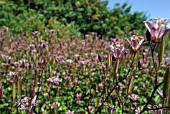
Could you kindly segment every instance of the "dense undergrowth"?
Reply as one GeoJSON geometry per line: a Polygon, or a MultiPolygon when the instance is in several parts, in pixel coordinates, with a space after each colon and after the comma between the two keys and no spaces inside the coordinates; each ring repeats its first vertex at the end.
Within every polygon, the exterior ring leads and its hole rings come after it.
{"type": "Polygon", "coordinates": [[[93,32],[85,36],[86,38],[82,40],[81,35],[77,37],[68,36],[62,40],[58,38],[59,33],[55,30],[43,31],[42,32],[36,31],[28,35],[26,37],[21,29],[19,35],[11,36],[10,28],[4,27],[1,32],[0,47],[0,74],[1,72],[0,81],[0,111],[2,114],[13,113],[57,113],[61,114],[64,113],[69,114],[104,113],[138,113],[143,112],[150,113],[154,113],[155,111],[164,112],[166,111],[168,105],[166,105],[168,90],[164,90],[166,85],[165,80],[170,80],[166,76],[168,71],[169,59],[165,56],[160,55],[160,49],[163,40],[159,43],[155,43],[153,39],[148,41],[144,36],[139,36],[134,33],[130,36],[132,40],[124,40],[119,38],[109,39],[102,39],[98,37],[98,34],[93,32]],[[131,46],[127,42],[132,42],[131,46]],[[165,91],[162,94],[162,89],[165,91]],[[161,61],[159,56],[161,56],[161,61]]]}

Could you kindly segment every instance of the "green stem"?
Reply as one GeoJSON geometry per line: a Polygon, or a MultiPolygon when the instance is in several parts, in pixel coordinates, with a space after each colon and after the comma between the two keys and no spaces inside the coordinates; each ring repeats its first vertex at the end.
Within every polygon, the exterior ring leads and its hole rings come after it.
{"type": "Polygon", "coordinates": [[[117,82],[116,83],[112,89],[111,90],[103,101],[101,105],[99,106],[94,114],[96,114],[100,111],[103,106],[105,102],[107,102],[108,99],[111,95],[114,90],[115,90],[119,83],[125,80],[129,74],[131,69],[132,64],[133,64],[136,53],[134,53],[133,59],[131,63],[128,71],[126,75],[121,79],[117,82]]]}

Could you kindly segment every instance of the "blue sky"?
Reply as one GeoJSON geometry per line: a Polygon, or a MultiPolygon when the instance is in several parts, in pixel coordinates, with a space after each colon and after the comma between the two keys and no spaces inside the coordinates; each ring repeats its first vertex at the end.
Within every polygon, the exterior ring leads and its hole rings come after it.
{"type": "Polygon", "coordinates": [[[109,2],[108,7],[113,8],[114,4],[117,3],[123,3],[127,1],[128,1],[129,5],[132,5],[132,9],[131,10],[132,12],[137,11],[141,11],[146,12],[147,15],[149,15],[149,18],[170,18],[170,0],[108,0],[109,2]]]}

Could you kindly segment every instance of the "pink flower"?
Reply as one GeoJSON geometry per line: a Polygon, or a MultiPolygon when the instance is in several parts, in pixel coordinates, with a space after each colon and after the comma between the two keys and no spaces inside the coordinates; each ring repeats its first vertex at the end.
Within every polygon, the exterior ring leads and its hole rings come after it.
{"type": "Polygon", "coordinates": [[[32,99],[31,98],[26,96],[27,97],[25,97],[22,99],[21,100],[19,103],[20,105],[20,109],[23,110],[29,110],[29,108],[33,109],[33,107],[35,107],[40,101],[41,100],[37,100],[37,96],[33,96],[35,97],[32,99]],[[29,107],[30,106],[32,107],[29,107]]]}
{"type": "Polygon", "coordinates": [[[54,36],[55,30],[49,30],[49,35],[50,37],[54,36]]]}
{"type": "Polygon", "coordinates": [[[33,34],[36,38],[37,37],[40,35],[40,32],[38,31],[34,31],[33,34]]]}
{"type": "Polygon", "coordinates": [[[130,98],[133,102],[137,101],[139,97],[137,96],[139,95],[133,94],[132,94],[129,96],[130,98]]]}
{"type": "MultiPolygon", "coordinates": [[[[152,114],[163,114],[163,109],[159,109],[157,110],[152,110],[152,114]]],[[[157,106],[154,107],[156,108],[161,108],[162,106],[161,105],[157,105],[157,106]]]]}
{"type": "Polygon", "coordinates": [[[139,108],[135,109],[135,114],[140,114],[142,110],[142,109],[138,107],[139,108]]]}
{"type": "Polygon", "coordinates": [[[53,102],[53,105],[55,109],[57,109],[59,104],[58,102],[53,102]]]}
{"type": "Polygon", "coordinates": [[[116,60],[121,58],[122,56],[126,51],[126,49],[119,43],[117,43],[113,44],[113,42],[110,46],[110,48],[114,57],[116,60]]]}
{"type": "Polygon", "coordinates": [[[57,77],[52,77],[48,79],[48,81],[56,85],[59,85],[60,82],[62,82],[62,79],[59,79],[58,75],[57,77]]]}
{"type": "Polygon", "coordinates": [[[115,109],[114,105],[110,105],[109,108],[110,113],[113,114],[115,109]]]}
{"type": "Polygon", "coordinates": [[[134,35],[129,39],[131,40],[127,39],[127,40],[129,44],[134,52],[137,52],[142,45],[142,44],[144,41],[144,39],[141,39],[140,41],[139,36],[134,35]]]}
{"type": "Polygon", "coordinates": [[[1,56],[4,61],[6,61],[6,63],[9,63],[12,58],[11,56],[7,56],[2,54],[1,56]]]}
{"type": "Polygon", "coordinates": [[[0,99],[2,99],[2,95],[3,95],[2,91],[2,87],[0,85],[0,99]]]}
{"type": "Polygon", "coordinates": [[[148,21],[146,21],[144,22],[147,29],[150,34],[149,36],[152,42],[157,43],[159,43],[162,39],[170,30],[170,28],[166,28],[167,19],[154,19],[156,20],[152,23],[151,23],[148,21]]]}
{"type": "Polygon", "coordinates": [[[88,112],[90,113],[94,113],[95,109],[93,106],[88,106],[88,112]]]}
{"type": "Polygon", "coordinates": [[[69,65],[73,64],[73,60],[69,59],[66,60],[66,61],[69,65]]]}

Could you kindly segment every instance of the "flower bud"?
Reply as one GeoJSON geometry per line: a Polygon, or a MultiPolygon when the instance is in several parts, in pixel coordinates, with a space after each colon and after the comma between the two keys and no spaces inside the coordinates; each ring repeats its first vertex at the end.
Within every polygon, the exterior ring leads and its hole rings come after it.
{"type": "Polygon", "coordinates": [[[99,54],[98,56],[98,60],[101,62],[102,62],[102,58],[99,54]]]}
{"type": "Polygon", "coordinates": [[[2,99],[2,94],[3,96],[2,91],[2,87],[0,85],[0,99],[2,99]]]}
{"type": "Polygon", "coordinates": [[[141,70],[142,66],[142,64],[139,59],[138,64],[138,69],[141,70]]]}
{"type": "Polygon", "coordinates": [[[23,34],[23,30],[21,28],[19,31],[20,36],[21,35],[23,34]]]}
{"type": "Polygon", "coordinates": [[[130,93],[133,87],[134,83],[134,77],[132,77],[130,81],[129,87],[127,93],[128,95],[130,93]]]}
{"type": "Polygon", "coordinates": [[[151,41],[151,35],[149,31],[147,29],[146,34],[147,41],[151,41]]]}
{"type": "Polygon", "coordinates": [[[30,89],[30,98],[33,98],[34,96],[34,89],[33,85],[30,89]]]}
{"type": "Polygon", "coordinates": [[[6,64],[5,67],[6,72],[9,68],[9,64],[6,64]]]}
{"type": "Polygon", "coordinates": [[[165,42],[163,38],[159,46],[158,58],[159,64],[160,65],[163,59],[164,52],[164,48],[165,42]]]}

